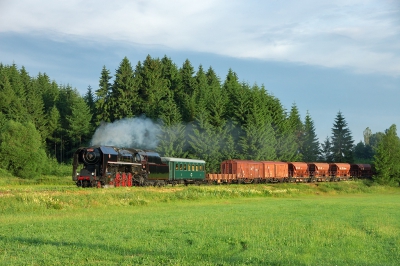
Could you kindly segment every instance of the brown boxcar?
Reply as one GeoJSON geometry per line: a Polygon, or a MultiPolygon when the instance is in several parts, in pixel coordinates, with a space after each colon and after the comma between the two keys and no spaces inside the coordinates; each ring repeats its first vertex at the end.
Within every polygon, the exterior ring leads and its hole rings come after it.
{"type": "Polygon", "coordinates": [[[350,169],[350,173],[351,177],[360,178],[371,178],[372,176],[372,168],[370,164],[351,164],[350,169]]]}
{"type": "Polygon", "coordinates": [[[304,162],[290,162],[288,163],[289,177],[289,181],[292,182],[308,182],[309,180],[308,164],[304,162]]]}
{"type": "Polygon", "coordinates": [[[258,182],[261,178],[261,174],[263,170],[263,165],[261,162],[248,160],[226,160],[221,163],[221,174],[235,174],[237,179],[236,180],[237,183],[251,183],[254,181],[258,182]]]}
{"type": "Polygon", "coordinates": [[[329,171],[331,176],[331,181],[335,181],[348,180],[350,177],[350,164],[346,163],[330,163],[330,167],[329,171]]]}
{"type": "Polygon", "coordinates": [[[312,182],[319,181],[317,182],[325,181],[329,181],[331,177],[330,178],[329,171],[329,163],[308,163],[308,169],[310,177],[310,181],[312,182]]]}
{"type": "Polygon", "coordinates": [[[284,162],[266,161],[262,161],[263,167],[263,171],[260,178],[263,179],[260,181],[265,182],[283,182],[287,180],[288,178],[288,164],[284,162]]]}

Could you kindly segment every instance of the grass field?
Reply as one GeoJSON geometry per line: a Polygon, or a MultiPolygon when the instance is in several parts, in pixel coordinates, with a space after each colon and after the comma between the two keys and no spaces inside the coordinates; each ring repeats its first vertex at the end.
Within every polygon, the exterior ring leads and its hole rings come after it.
{"type": "Polygon", "coordinates": [[[400,188],[365,185],[361,182],[340,182],[314,185],[300,184],[206,186],[147,188],[81,189],[61,183],[57,185],[40,184],[0,185],[0,265],[217,265],[397,265],[400,260],[400,188]]]}

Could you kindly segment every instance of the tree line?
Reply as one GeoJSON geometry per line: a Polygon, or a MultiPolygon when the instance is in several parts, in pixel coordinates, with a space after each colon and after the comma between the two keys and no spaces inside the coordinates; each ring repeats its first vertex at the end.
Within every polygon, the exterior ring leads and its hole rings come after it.
{"type": "Polygon", "coordinates": [[[400,158],[400,142],[394,125],[384,132],[373,133],[367,128],[364,134],[364,141],[355,145],[344,115],[339,111],[333,123],[331,136],[319,143],[311,115],[308,110],[303,120],[295,103],[287,111],[282,103],[261,85],[242,82],[231,68],[222,82],[211,66],[206,71],[201,64],[196,71],[188,59],[179,68],[167,55],[160,59],[147,56],[143,62],[139,61],[134,68],[126,56],[121,62],[113,75],[105,66],[101,70],[98,87],[94,90],[90,85],[83,96],[69,85],[59,85],[44,73],[31,77],[23,66],[20,70],[16,65],[0,65],[0,168],[17,176],[28,177],[46,173],[47,162],[69,163],[76,147],[89,145],[94,132],[101,124],[114,122],[126,118],[144,116],[158,123],[161,132],[156,150],[163,156],[206,159],[208,172],[219,172],[219,162],[228,159],[307,161],[374,163],[379,173],[375,179],[384,182],[398,182],[400,168],[395,166],[395,158],[400,158]],[[386,154],[389,148],[392,155],[386,154]]]}

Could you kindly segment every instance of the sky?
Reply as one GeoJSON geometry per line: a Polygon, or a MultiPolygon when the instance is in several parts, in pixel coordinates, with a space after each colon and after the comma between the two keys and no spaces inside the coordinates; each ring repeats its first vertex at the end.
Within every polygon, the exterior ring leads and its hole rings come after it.
{"type": "Polygon", "coordinates": [[[84,95],[89,85],[96,91],[103,65],[114,75],[125,55],[134,66],[148,55],[154,58],[169,57],[179,68],[187,58],[196,70],[201,64],[204,69],[212,67],[223,83],[230,68],[237,73],[240,81],[265,86],[269,93],[277,97],[288,112],[295,103],[304,122],[307,111],[313,120],[318,138],[322,141],[331,136],[334,121],[339,111],[343,114],[355,142],[363,141],[363,132],[368,126],[373,133],[386,131],[393,123],[400,127],[400,0],[340,0],[334,1],[312,0],[264,0],[169,0],[122,0],[114,1],[72,0],[64,1],[42,0],[0,0],[0,63],[7,65],[15,64],[19,67],[24,66],[32,77],[44,72],[60,85],[70,85],[84,95]]]}

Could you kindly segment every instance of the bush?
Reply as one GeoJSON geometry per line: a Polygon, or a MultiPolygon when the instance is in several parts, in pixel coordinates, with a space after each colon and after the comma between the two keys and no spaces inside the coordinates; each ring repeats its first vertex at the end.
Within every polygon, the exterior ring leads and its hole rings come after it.
{"type": "Polygon", "coordinates": [[[0,167],[7,170],[12,174],[18,177],[25,178],[33,178],[38,176],[42,173],[43,163],[46,159],[46,155],[42,145],[41,136],[32,123],[21,123],[10,120],[5,125],[0,135],[0,167]]]}

